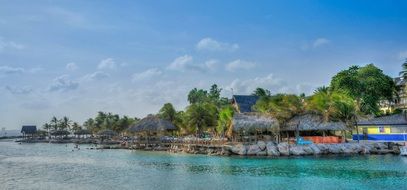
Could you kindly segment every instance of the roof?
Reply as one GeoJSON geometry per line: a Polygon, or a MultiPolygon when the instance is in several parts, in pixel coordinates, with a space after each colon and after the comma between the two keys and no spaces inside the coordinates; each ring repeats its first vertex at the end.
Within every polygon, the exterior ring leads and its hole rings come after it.
{"type": "Polygon", "coordinates": [[[379,125],[396,126],[407,126],[407,119],[405,114],[401,113],[400,114],[396,114],[392,115],[384,116],[373,118],[363,120],[359,120],[357,124],[359,125],[357,126],[375,126],[379,125]]]}
{"type": "Polygon", "coordinates": [[[256,104],[256,103],[259,98],[258,96],[252,95],[233,95],[233,100],[238,106],[240,113],[242,113],[253,112],[252,107],[252,106],[256,104]]]}
{"type": "Polygon", "coordinates": [[[36,126],[32,125],[24,125],[26,126],[22,126],[21,133],[28,134],[33,134],[37,132],[37,130],[36,126]]]}
{"type": "Polygon", "coordinates": [[[99,136],[116,136],[118,133],[114,131],[109,129],[104,129],[106,130],[102,130],[97,133],[99,136]]]}
{"type": "Polygon", "coordinates": [[[162,119],[157,116],[149,115],[138,122],[134,125],[129,128],[129,131],[134,132],[157,131],[161,131],[176,130],[177,128],[169,121],[162,119]]]}
{"type": "Polygon", "coordinates": [[[239,114],[234,114],[232,121],[233,129],[234,131],[247,130],[245,131],[254,130],[261,130],[270,129],[273,127],[278,126],[278,121],[275,119],[271,117],[262,114],[254,113],[243,113],[239,114]]]}
{"type": "Polygon", "coordinates": [[[332,122],[334,121],[326,122],[324,121],[322,116],[317,114],[311,113],[306,113],[308,114],[299,115],[294,117],[287,122],[287,126],[282,129],[282,131],[293,131],[297,130],[297,126],[299,131],[304,131],[323,130],[332,130],[334,131],[347,130],[346,124],[343,122],[332,122]]]}

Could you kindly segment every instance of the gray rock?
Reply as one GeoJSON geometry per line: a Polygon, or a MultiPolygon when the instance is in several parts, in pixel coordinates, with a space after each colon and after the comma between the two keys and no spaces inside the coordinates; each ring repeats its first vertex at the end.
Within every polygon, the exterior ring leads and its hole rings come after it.
{"type": "Polygon", "coordinates": [[[271,142],[268,142],[266,146],[267,150],[267,155],[270,156],[280,156],[280,152],[278,150],[277,145],[276,147],[275,143],[271,142]]]}
{"type": "Polygon", "coordinates": [[[261,152],[261,150],[257,144],[255,145],[251,145],[249,146],[247,151],[246,154],[249,155],[255,155],[259,152],[261,152]]]}
{"type": "Polygon", "coordinates": [[[289,151],[290,154],[293,155],[297,156],[304,155],[307,153],[304,150],[302,145],[292,145],[294,146],[290,146],[289,151]]]}
{"type": "Polygon", "coordinates": [[[231,152],[235,154],[242,155],[246,155],[247,151],[247,149],[245,145],[241,144],[238,144],[231,147],[231,152]]]}
{"type": "Polygon", "coordinates": [[[263,141],[258,141],[257,144],[262,152],[263,151],[266,149],[266,143],[263,141]]]}
{"type": "Polygon", "coordinates": [[[289,147],[288,143],[283,142],[283,143],[278,144],[277,147],[277,148],[281,155],[285,156],[289,156],[290,154],[289,147]]]}
{"type": "Polygon", "coordinates": [[[341,153],[342,149],[342,147],[340,145],[336,144],[331,144],[326,146],[328,146],[328,149],[329,153],[333,154],[337,154],[341,153]]]}
{"type": "Polygon", "coordinates": [[[303,146],[303,149],[306,155],[310,155],[314,154],[314,152],[312,148],[308,145],[304,145],[306,146],[303,146]]]}
{"type": "Polygon", "coordinates": [[[315,154],[316,155],[321,154],[321,150],[319,148],[316,144],[310,144],[309,146],[312,150],[314,155],[315,154]]]}

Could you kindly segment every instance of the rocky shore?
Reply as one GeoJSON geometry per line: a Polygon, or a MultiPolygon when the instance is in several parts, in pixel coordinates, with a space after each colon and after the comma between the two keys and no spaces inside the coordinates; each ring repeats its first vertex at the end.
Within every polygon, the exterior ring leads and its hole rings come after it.
{"type": "Polygon", "coordinates": [[[206,145],[171,145],[168,150],[169,152],[178,153],[203,154],[212,155],[222,155],[259,156],[279,157],[280,156],[293,156],[316,155],[343,154],[400,154],[399,147],[393,144],[375,143],[352,143],[330,144],[321,144],[299,145],[284,143],[279,143],[259,141],[255,144],[247,145],[239,143],[235,144],[229,144],[216,146],[206,145]]]}

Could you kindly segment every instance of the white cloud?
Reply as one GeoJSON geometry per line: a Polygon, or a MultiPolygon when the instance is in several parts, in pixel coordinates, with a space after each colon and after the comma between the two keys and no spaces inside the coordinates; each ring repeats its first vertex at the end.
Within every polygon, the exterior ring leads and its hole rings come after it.
{"type": "Polygon", "coordinates": [[[399,53],[399,58],[402,59],[407,59],[407,50],[399,53]]]}
{"type": "Polygon", "coordinates": [[[133,83],[135,81],[147,79],[154,77],[159,76],[162,74],[162,71],[156,68],[153,68],[149,69],[145,71],[138,73],[133,74],[132,79],[133,83]]]}
{"type": "Polygon", "coordinates": [[[229,85],[227,86],[225,90],[229,90],[233,89],[234,94],[235,93],[242,94],[250,94],[258,87],[259,87],[271,90],[272,93],[279,92],[284,92],[285,88],[283,88],[287,85],[286,82],[281,79],[277,78],[274,77],[273,74],[270,74],[264,77],[257,77],[252,79],[248,79],[244,80],[236,79],[229,85]]]}
{"type": "Polygon", "coordinates": [[[100,61],[99,66],[98,64],[98,69],[116,69],[117,67],[117,65],[115,61],[113,61],[115,60],[111,58],[107,58],[105,59],[100,61]]]}
{"type": "Polygon", "coordinates": [[[231,44],[217,41],[211,38],[203,38],[197,43],[196,48],[197,50],[216,51],[231,51],[229,52],[235,51],[239,49],[239,45],[237,44],[231,44]]]}
{"type": "Polygon", "coordinates": [[[79,68],[78,67],[76,64],[77,63],[71,62],[67,64],[66,67],[67,70],[73,71],[79,68]]]}
{"type": "Polygon", "coordinates": [[[31,88],[27,87],[22,87],[20,88],[16,87],[12,87],[7,85],[5,88],[6,90],[12,94],[17,95],[22,95],[31,93],[33,90],[31,88]]]}
{"type": "Polygon", "coordinates": [[[4,40],[1,36],[0,38],[0,52],[7,49],[13,49],[20,50],[25,48],[25,46],[16,42],[12,41],[8,41],[4,40]]]}
{"type": "Polygon", "coordinates": [[[57,91],[63,92],[77,89],[79,85],[79,83],[75,81],[70,80],[68,75],[63,75],[54,79],[48,90],[52,92],[57,91]]]}
{"type": "Polygon", "coordinates": [[[24,68],[16,67],[4,66],[0,66],[0,76],[1,74],[5,75],[14,74],[19,74],[24,72],[25,70],[24,68]]]}
{"type": "Polygon", "coordinates": [[[238,59],[238,60],[233,61],[227,64],[226,66],[226,70],[232,72],[236,71],[237,70],[246,70],[254,68],[256,65],[255,63],[238,59]]]}
{"type": "Polygon", "coordinates": [[[107,78],[111,77],[110,76],[109,74],[101,71],[96,71],[96,72],[89,74],[86,75],[81,79],[87,81],[97,80],[101,80],[107,78]]]}
{"type": "Polygon", "coordinates": [[[325,38],[319,38],[315,40],[312,45],[314,48],[320,47],[326,45],[330,43],[330,40],[329,40],[325,38]]]}
{"type": "Polygon", "coordinates": [[[214,69],[217,61],[215,60],[209,60],[202,64],[197,64],[193,62],[193,57],[189,55],[185,55],[177,58],[167,67],[167,69],[184,72],[185,71],[192,71],[205,72],[210,71],[214,69]]]}

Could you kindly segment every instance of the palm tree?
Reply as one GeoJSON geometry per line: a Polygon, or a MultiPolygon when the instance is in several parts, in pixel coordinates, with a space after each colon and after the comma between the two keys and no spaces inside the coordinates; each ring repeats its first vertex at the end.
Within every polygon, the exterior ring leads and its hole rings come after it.
{"type": "Polygon", "coordinates": [[[82,127],[76,122],[75,121],[72,125],[72,131],[75,133],[80,132],[78,131],[82,130],[82,127]]]}
{"type": "Polygon", "coordinates": [[[63,130],[67,130],[69,131],[71,127],[71,122],[72,122],[68,117],[64,116],[61,120],[60,122],[61,124],[61,129],[63,130]]]}
{"type": "Polygon", "coordinates": [[[234,114],[233,107],[232,109],[229,105],[228,107],[222,108],[219,113],[218,124],[216,129],[217,129],[218,134],[224,136],[225,131],[227,130],[227,134],[229,137],[232,136],[233,130],[232,119],[234,114]]]}
{"type": "Polygon", "coordinates": [[[400,76],[404,78],[407,78],[407,57],[405,61],[402,65],[402,71],[400,72],[400,76]]]}
{"type": "Polygon", "coordinates": [[[162,119],[168,120],[169,121],[173,123],[175,121],[176,117],[176,111],[171,103],[166,103],[166,105],[165,103],[161,109],[160,109],[159,113],[159,117],[162,119]]]}
{"type": "Polygon", "coordinates": [[[54,116],[53,116],[50,122],[50,124],[53,130],[56,131],[59,129],[59,120],[54,116]]]}
{"type": "Polygon", "coordinates": [[[43,129],[47,131],[48,136],[50,136],[50,130],[52,127],[53,126],[48,123],[46,123],[43,125],[43,129]]]}
{"type": "Polygon", "coordinates": [[[264,97],[271,96],[271,92],[269,90],[258,87],[259,88],[256,88],[252,94],[253,95],[259,96],[260,97],[264,97]]]}
{"type": "Polygon", "coordinates": [[[186,113],[187,115],[187,122],[190,127],[194,127],[193,131],[194,130],[197,136],[202,134],[203,129],[207,128],[208,127],[212,127],[216,126],[217,114],[217,108],[214,104],[208,103],[199,103],[197,104],[193,104],[189,106],[186,113]]]}

